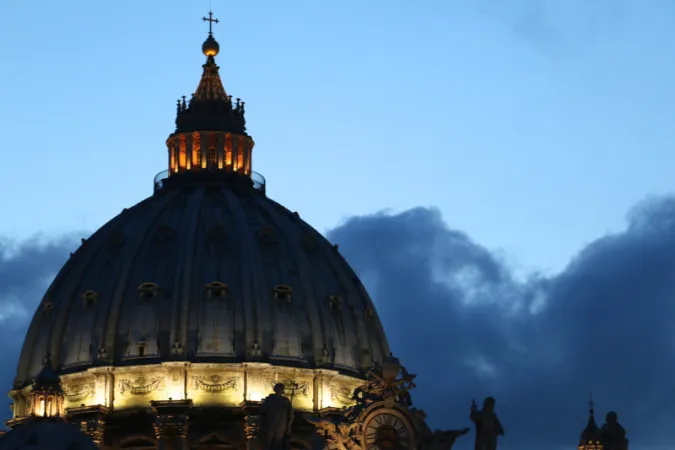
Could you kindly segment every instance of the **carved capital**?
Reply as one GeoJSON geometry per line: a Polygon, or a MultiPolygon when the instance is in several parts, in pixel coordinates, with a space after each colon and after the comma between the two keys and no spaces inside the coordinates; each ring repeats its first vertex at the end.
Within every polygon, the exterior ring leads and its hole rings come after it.
{"type": "Polygon", "coordinates": [[[258,437],[259,427],[259,415],[248,415],[244,417],[245,423],[244,428],[247,441],[248,440],[256,439],[258,437]]]}
{"type": "Polygon", "coordinates": [[[163,439],[169,437],[186,437],[188,430],[188,416],[183,414],[179,414],[175,415],[160,415],[156,417],[153,425],[155,433],[157,439],[163,439]]]}
{"type": "Polygon", "coordinates": [[[94,419],[90,420],[85,420],[80,422],[80,427],[81,431],[92,439],[95,443],[99,444],[103,440],[105,429],[105,421],[98,419],[94,419]]]}

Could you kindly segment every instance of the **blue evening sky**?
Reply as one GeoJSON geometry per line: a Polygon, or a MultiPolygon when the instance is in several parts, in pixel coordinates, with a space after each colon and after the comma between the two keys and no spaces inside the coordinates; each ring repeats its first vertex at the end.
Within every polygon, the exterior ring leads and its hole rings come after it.
{"type": "MultiPolygon", "coordinates": [[[[247,101],[248,130],[255,140],[254,169],[267,177],[270,195],[324,232],[348,217],[388,208],[397,212],[417,205],[438,207],[451,227],[461,229],[491,249],[501,249],[510,262],[523,269],[559,270],[586,243],[607,232],[622,229],[628,208],[648,195],[671,192],[675,183],[675,2],[668,0],[334,0],[211,0],[214,13],[221,21],[214,30],[222,49],[217,59],[226,91],[247,101]]],[[[165,139],[173,130],[176,99],[196,89],[204,59],[199,49],[208,29],[200,19],[210,9],[208,0],[81,1],[1,0],[0,11],[2,176],[0,180],[0,238],[26,238],[39,232],[48,236],[76,230],[93,231],[114,215],[151,194],[153,176],[167,165],[165,139]]]]}

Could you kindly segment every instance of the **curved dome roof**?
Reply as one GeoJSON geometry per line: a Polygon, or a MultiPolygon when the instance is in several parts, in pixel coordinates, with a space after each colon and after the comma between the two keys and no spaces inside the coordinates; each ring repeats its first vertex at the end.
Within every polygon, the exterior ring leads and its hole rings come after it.
{"type": "Polygon", "coordinates": [[[31,323],[19,361],[15,387],[26,386],[41,369],[45,355],[50,355],[58,373],[73,372],[100,365],[147,364],[170,360],[234,362],[261,361],[300,367],[328,367],[355,375],[389,355],[388,343],[371,301],[361,282],[334,246],[298,216],[255,189],[225,183],[203,183],[168,186],[111,220],[82,244],[60,271],[45,295],[31,323]]]}
{"type": "Polygon", "coordinates": [[[57,419],[55,420],[28,420],[20,426],[1,437],[0,438],[0,450],[95,450],[99,448],[90,438],[79,430],[75,425],[57,419]]]}

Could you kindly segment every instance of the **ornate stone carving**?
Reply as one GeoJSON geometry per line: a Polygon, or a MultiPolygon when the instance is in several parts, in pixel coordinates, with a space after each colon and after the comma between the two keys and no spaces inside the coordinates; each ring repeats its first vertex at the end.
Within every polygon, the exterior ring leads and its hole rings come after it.
{"type": "Polygon", "coordinates": [[[252,345],[248,352],[248,356],[251,357],[260,357],[262,354],[262,350],[259,343],[257,341],[252,344],[252,345]]]}
{"type": "Polygon", "coordinates": [[[98,352],[98,354],[97,356],[100,361],[105,362],[110,362],[110,358],[108,354],[107,350],[105,347],[101,347],[98,352]]]}
{"type": "Polygon", "coordinates": [[[282,380],[275,380],[271,378],[266,378],[266,384],[270,391],[274,391],[274,386],[280,383],[285,386],[285,390],[284,395],[289,396],[292,394],[296,395],[300,395],[304,397],[309,396],[310,391],[310,387],[308,382],[302,381],[299,382],[295,380],[290,379],[282,380]]]}
{"type": "Polygon", "coordinates": [[[350,393],[348,388],[331,385],[331,398],[344,403],[355,402],[353,406],[343,409],[339,414],[331,413],[333,416],[306,416],[305,418],[316,427],[316,431],[326,439],[326,445],[329,450],[363,450],[366,423],[372,422],[374,416],[397,416],[402,423],[409,423],[413,425],[410,430],[420,430],[413,440],[421,444],[421,449],[450,450],[456,438],[467,433],[469,429],[431,432],[425,424],[425,414],[421,411],[411,407],[412,403],[409,391],[415,387],[414,381],[415,375],[409,373],[400,364],[397,359],[390,355],[380,366],[376,366],[369,372],[367,382],[350,393]]]}
{"type": "Polygon", "coordinates": [[[331,394],[331,399],[343,404],[348,405],[352,403],[353,396],[353,391],[349,387],[334,385],[336,384],[331,384],[330,388],[331,394]]]}
{"type": "Polygon", "coordinates": [[[326,439],[326,447],[330,450],[363,450],[359,443],[362,433],[360,430],[362,424],[356,421],[349,423],[344,422],[340,423],[329,418],[325,418],[307,417],[306,419],[316,427],[316,432],[321,435],[326,439]]]}
{"type": "Polygon", "coordinates": [[[133,380],[125,379],[120,379],[119,383],[120,385],[120,394],[130,393],[132,395],[145,395],[151,392],[164,389],[164,381],[162,377],[148,378],[142,376],[133,380]]]}
{"type": "Polygon", "coordinates": [[[69,386],[64,386],[65,395],[67,402],[80,402],[95,395],[95,383],[82,383],[69,386]]]}
{"type": "Polygon", "coordinates": [[[239,384],[239,380],[237,377],[225,378],[219,375],[212,375],[208,376],[192,376],[193,387],[196,389],[212,393],[217,393],[229,390],[236,390],[239,384]]]}

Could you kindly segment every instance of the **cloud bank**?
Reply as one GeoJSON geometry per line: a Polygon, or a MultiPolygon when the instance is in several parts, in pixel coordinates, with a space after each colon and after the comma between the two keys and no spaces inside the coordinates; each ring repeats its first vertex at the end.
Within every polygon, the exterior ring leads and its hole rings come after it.
{"type": "MultiPolygon", "coordinates": [[[[588,390],[593,392],[600,422],[607,410],[616,409],[634,447],[658,448],[675,439],[675,429],[669,425],[675,412],[675,332],[672,324],[675,317],[675,198],[659,198],[643,202],[629,212],[626,231],[597,239],[582,250],[561,273],[550,277],[535,273],[525,279],[515,277],[508,264],[495,252],[478,245],[465,233],[449,228],[436,209],[417,208],[398,214],[381,213],[352,218],[328,234],[359,273],[372,294],[396,354],[419,379],[413,400],[428,412],[432,426],[454,428],[468,425],[468,410],[472,399],[493,395],[507,432],[503,449],[575,446],[587,419],[588,390]]],[[[0,384],[11,387],[16,361],[28,322],[48,283],[78,243],[71,235],[54,240],[35,239],[15,245],[0,240],[0,336],[6,344],[0,348],[0,384]]],[[[458,440],[456,449],[471,448],[471,437],[458,440]]]]}
{"type": "MultiPolygon", "coordinates": [[[[368,286],[394,350],[411,372],[418,373],[419,386],[414,398],[427,411],[433,426],[453,428],[467,425],[471,399],[494,395],[507,433],[504,448],[574,447],[587,420],[589,389],[596,400],[596,416],[602,424],[607,410],[617,410],[634,446],[657,448],[675,439],[675,429],[669,425],[675,412],[675,329],[675,198],[661,198],[642,202],[630,212],[625,232],[603,237],[588,245],[556,276],[531,275],[526,281],[515,279],[507,264],[492,252],[472,241],[467,234],[448,228],[437,210],[418,208],[398,214],[383,213],[350,219],[329,234],[368,286]]],[[[457,443],[457,448],[468,448],[473,444],[469,438],[457,443]]]]}
{"type": "MultiPolygon", "coordinates": [[[[24,242],[17,242],[0,238],[0,340],[3,344],[0,348],[0,389],[5,391],[12,386],[19,354],[28,325],[36,308],[53,278],[67,259],[70,251],[77,248],[77,239],[73,234],[54,239],[48,239],[43,236],[36,236],[24,242]]],[[[0,419],[2,423],[10,417],[9,408],[0,408],[0,419]]]]}

